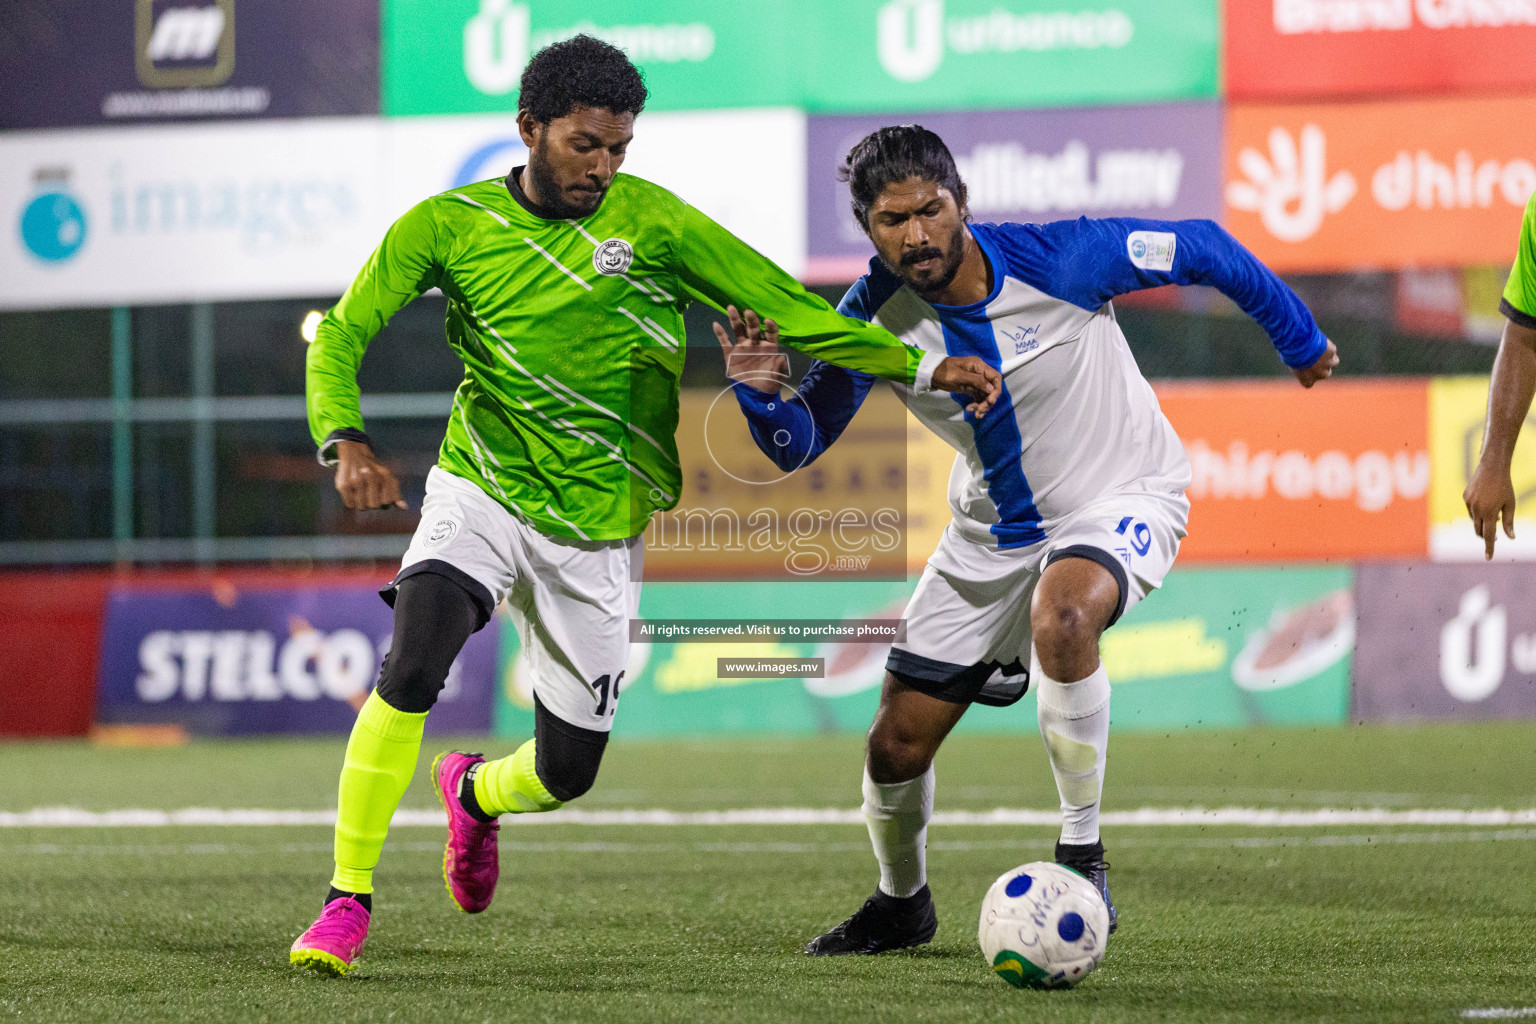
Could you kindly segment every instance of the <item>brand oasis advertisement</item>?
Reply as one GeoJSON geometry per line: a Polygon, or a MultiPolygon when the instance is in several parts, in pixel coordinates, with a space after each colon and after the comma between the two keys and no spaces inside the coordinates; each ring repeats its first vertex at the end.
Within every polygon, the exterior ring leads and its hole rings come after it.
{"type": "Polygon", "coordinates": [[[650,110],[789,105],[812,111],[866,111],[968,107],[977,109],[1198,98],[1216,96],[1218,28],[1215,0],[1110,0],[1085,6],[1037,0],[865,0],[827,4],[798,0],[769,4],[722,5],[705,0],[620,0],[597,7],[565,0],[447,0],[434,4],[386,0],[383,38],[383,105],[389,115],[514,110],[519,78],[529,56],[545,45],[584,31],[622,46],[645,74],[651,90],[650,110]]]}
{"type": "MultiPolygon", "coordinates": [[[[198,734],[347,732],[375,680],[392,638],[392,613],[372,586],[246,587],[219,586],[142,589],[119,587],[109,596],[102,633],[97,721],[107,724],[179,724],[198,734]]],[[[426,728],[439,732],[481,732],[490,725],[498,619],[469,640],[456,662],[426,728]]]]}

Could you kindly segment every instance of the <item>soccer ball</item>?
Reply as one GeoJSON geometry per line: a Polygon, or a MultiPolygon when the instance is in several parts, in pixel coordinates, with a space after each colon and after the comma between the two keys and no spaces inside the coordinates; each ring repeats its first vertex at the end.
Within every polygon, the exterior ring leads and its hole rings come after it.
{"type": "Polygon", "coordinates": [[[986,960],[999,977],[1018,988],[1052,988],[1073,985],[1096,968],[1104,954],[1109,931],[1108,910],[1100,893],[1086,878],[1059,864],[1036,861],[1008,871],[992,884],[981,905],[978,939],[986,960]]]}

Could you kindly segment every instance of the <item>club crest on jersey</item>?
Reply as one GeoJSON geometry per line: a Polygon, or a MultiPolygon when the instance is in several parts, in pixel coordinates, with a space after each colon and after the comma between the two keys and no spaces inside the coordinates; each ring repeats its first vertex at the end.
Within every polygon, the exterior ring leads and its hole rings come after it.
{"type": "Polygon", "coordinates": [[[598,244],[593,254],[593,264],[598,273],[607,276],[615,276],[623,274],[632,264],[634,256],[632,245],[620,238],[614,237],[605,240],[598,244]]]}
{"type": "Polygon", "coordinates": [[[458,525],[454,520],[444,519],[434,523],[427,537],[426,542],[428,546],[436,546],[446,543],[454,537],[458,531],[458,525]]]}

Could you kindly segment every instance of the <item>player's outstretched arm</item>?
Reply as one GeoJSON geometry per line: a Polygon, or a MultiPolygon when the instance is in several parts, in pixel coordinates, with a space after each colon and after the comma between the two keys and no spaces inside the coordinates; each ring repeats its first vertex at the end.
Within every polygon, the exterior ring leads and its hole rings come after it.
{"type": "Polygon", "coordinates": [[[1131,218],[1080,219],[1043,225],[1004,225],[1004,243],[1029,276],[1040,278],[1050,294],[1091,310],[1121,294],[1164,285],[1208,285],[1222,292],[1263,327],[1285,363],[1306,388],[1329,376],[1338,362],[1337,353],[1297,294],[1222,227],[1209,220],[1160,221],[1131,218]]]}
{"type": "Polygon", "coordinates": [[[948,357],[907,346],[881,327],[842,315],[783,270],[697,210],[687,206],[684,213],[676,272],[689,294],[722,311],[729,305],[752,309],[777,323],[783,342],[831,364],[911,385],[920,392],[934,389],[966,394],[974,400],[968,408],[982,417],[1002,392],[999,373],[976,357],[948,357]]]}
{"type": "Polygon", "coordinates": [[[336,486],[348,508],[404,507],[394,475],[374,458],[361,413],[357,371],[369,343],[397,311],[423,291],[438,284],[441,267],[436,260],[437,226],[429,203],[421,203],[395,222],[343,297],[322,317],[306,353],[306,401],[310,429],[322,464],[337,466],[336,486]]]}
{"type": "Polygon", "coordinates": [[[1491,378],[1484,442],[1480,458],[1463,495],[1475,531],[1485,544],[1485,558],[1491,560],[1501,520],[1505,534],[1513,540],[1516,499],[1512,479],[1512,462],[1517,438],[1536,394],[1536,329],[1510,321],[1506,323],[1491,378]]]}
{"type": "Polygon", "coordinates": [[[841,435],[877,378],[817,360],[788,399],[780,397],[788,376],[788,361],[778,347],[778,325],[772,320],[760,321],[751,309],[739,314],[734,306],[726,307],[732,330],[714,324],[715,333],[724,353],[728,374],[735,383],[734,391],[756,445],[786,473],[811,463],[841,435]]]}

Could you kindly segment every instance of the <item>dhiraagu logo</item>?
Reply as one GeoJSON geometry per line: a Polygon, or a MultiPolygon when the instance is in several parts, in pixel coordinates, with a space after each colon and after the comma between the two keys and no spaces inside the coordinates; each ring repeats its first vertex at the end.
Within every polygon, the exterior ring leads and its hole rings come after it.
{"type": "Polygon", "coordinates": [[[948,51],[962,57],[979,54],[1123,48],[1131,42],[1136,29],[1129,15],[1119,9],[1056,11],[1033,11],[1019,15],[998,6],[983,14],[946,17],[945,0],[887,0],[876,14],[876,48],[881,67],[895,80],[913,83],[924,81],[937,72],[948,51]]]}
{"type": "Polygon", "coordinates": [[[534,5],[503,0],[480,0],[478,13],[466,23],[463,36],[465,77],[481,93],[497,96],[515,92],[529,56],[548,45],[585,32],[622,49],[636,64],[702,62],[714,54],[716,39],[713,27],[703,22],[598,26],[588,20],[564,27],[533,29],[534,5]]]}
{"type": "Polygon", "coordinates": [[[72,258],[84,244],[87,236],[87,218],[83,208],[68,187],[68,172],[60,169],[43,169],[35,175],[36,191],[22,209],[19,226],[22,241],[27,250],[40,260],[49,264],[60,264],[72,258]]]}

